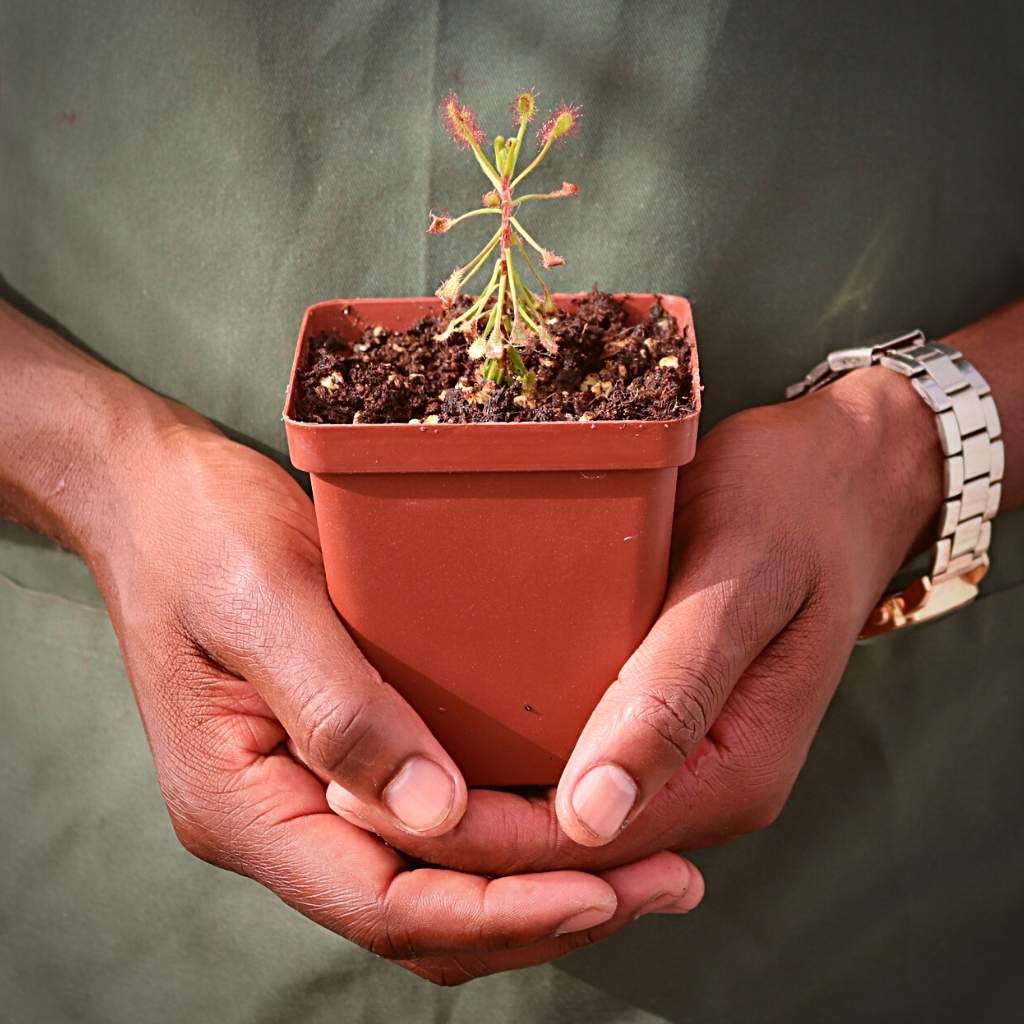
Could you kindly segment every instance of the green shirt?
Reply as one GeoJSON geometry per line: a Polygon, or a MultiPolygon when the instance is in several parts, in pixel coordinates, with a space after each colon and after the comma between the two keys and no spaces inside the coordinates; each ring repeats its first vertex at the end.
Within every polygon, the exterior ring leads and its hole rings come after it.
{"type": "MultiPolygon", "coordinates": [[[[148,386],[192,405],[238,436],[283,459],[280,413],[291,351],[303,307],[332,296],[429,294],[472,243],[423,233],[429,208],[459,211],[482,190],[477,170],[443,135],[435,111],[454,86],[491,131],[508,131],[507,102],[518,87],[537,86],[542,104],[583,103],[583,134],[552,155],[541,176],[580,183],[581,198],[546,210],[545,242],[568,258],[559,287],[678,292],[692,298],[701,350],[706,425],[748,405],[772,401],[826,351],[891,328],[922,327],[937,337],[1021,293],[1024,269],[1024,8],[1015,3],[618,3],[99,3],[8,0],[0,9],[0,272],[8,289],[55,319],[70,336],[148,386]]],[[[708,902],[690,918],[647,918],[610,941],[553,964],[447,991],[431,988],[295,915],[259,886],[192,860],[174,843],[111,629],[94,588],[77,559],[11,526],[0,529],[0,807],[0,1002],[14,1021],[345,1021],[758,1022],[1007,1020],[1019,1014],[1024,764],[1018,726],[1024,715],[1024,519],[1018,512],[997,522],[987,595],[969,610],[931,627],[857,650],[785,813],[772,829],[696,858],[708,874],[708,902]]]]}

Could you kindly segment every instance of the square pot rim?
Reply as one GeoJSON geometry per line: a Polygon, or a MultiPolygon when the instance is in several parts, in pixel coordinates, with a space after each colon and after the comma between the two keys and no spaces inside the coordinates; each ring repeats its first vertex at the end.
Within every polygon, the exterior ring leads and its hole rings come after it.
{"type": "MultiPolygon", "coordinates": [[[[662,301],[683,329],[690,354],[692,412],[671,420],[557,421],[544,423],[318,424],[296,419],[291,415],[297,396],[297,377],[308,339],[311,321],[324,311],[343,313],[350,307],[441,307],[437,296],[371,297],[341,298],[318,301],[304,311],[293,356],[282,416],[292,463],[298,469],[320,475],[358,473],[654,469],[677,467],[691,461],[695,451],[702,390],[691,303],[683,296],[657,292],[615,292],[615,299],[662,301]]],[[[555,302],[562,306],[586,297],[587,292],[554,293],[555,302]]]]}

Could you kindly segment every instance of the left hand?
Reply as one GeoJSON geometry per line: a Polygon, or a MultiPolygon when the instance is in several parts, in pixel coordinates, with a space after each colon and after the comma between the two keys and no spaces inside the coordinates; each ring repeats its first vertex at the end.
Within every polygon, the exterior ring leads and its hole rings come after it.
{"type": "Polygon", "coordinates": [[[620,864],[654,851],[713,845],[770,824],[782,810],[866,618],[904,558],[926,531],[940,501],[941,457],[930,414],[905,381],[883,368],[856,371],[821,392],[784,405],[753,409],[725,420],[702,441],[697,457],[681,478],[672,576],[661,617],[594,710],[556,789],[534,800],[488,790],[472,791],[463,821],[447,835],[420,840],[397,832],[379,815],[334,783],[327,797],[335,811],[422,859],[489,873],[620,864]]]}

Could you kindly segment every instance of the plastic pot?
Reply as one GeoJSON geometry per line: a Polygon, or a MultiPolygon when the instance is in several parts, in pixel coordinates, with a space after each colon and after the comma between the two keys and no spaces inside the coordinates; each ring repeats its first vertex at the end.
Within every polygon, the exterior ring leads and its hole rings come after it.
{"type": "MultiPolygon", "coordinates": [[[[304,365],[307,339],[330,329],[355,340],[368,325],[401,329],[439,308],[434,298],[356,299],[322,302],[307,309],[299,334],[284,413],[291,461],[310,475],[330,597],[353,637],[383,678],[402,693],[457,762],[471,786],[553,785],[591,711],[648,630],[662,603],[667,578],[677,470],[695,454],[700,392],[691,306],[681,297],[661,296],[665,312],[677,318],[692,349],[694,412],[682,420],[542,424],[320,425],[294,420],[296,370],[304,365]]],[[[639,319],[654,301],[654,295],[624,295],[628,310],[639,319]]],[[[555,300],[563,307],[579,296],[560,295],[555,300]]]]}

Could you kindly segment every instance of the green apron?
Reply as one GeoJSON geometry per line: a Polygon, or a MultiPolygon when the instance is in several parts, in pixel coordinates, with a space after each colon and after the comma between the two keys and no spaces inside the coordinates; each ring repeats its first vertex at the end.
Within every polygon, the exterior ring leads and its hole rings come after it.
{"type": "MultiPolygon", "coordinates": [[[[147,385],[196,407],[238,437],[283,460],[282,395],[299,316],[308,303],[333,296],[429,294],[471,243],[425,236],[429,207],[459,210],[481,190],[476,168],[445,139],[435,115],[443,92],[456,87],[492,131],[506,131],[507,99],[522,86],[584,104],[584,133],[550,160],[549,179],[579,181],[582,199],[550,210],[544,240],[570,258],[559,285],[678,292],[693,298],[705,380],[706,425],[751,404],[773,401],[824,352],[887,329],[921,326],[937,337],[1020,293],[1024,273],[1024,8],[1014,3],[296,3],[74,3],[5,0],[0,9],[0,266],[7,287],[50,315],[67,334],[147,385]]],[[[448,990],[435,989],[303,920],[257,885],[194,861],[174,841],[108,619],[81,563],[39,538],[6,525],[0,537],[0,1016],[17,1022],[338,1021],[720,1022],[1005,1021],[1019,1017],[1024,773],[1024,629],[1024,516],[998,520],[986,596],[954,619],[857,650],[786,811],[771,830],[697,856],[709,879],[707,904],[689,918],[646,918],[610,941],[557,963],[448,990]]]]}

